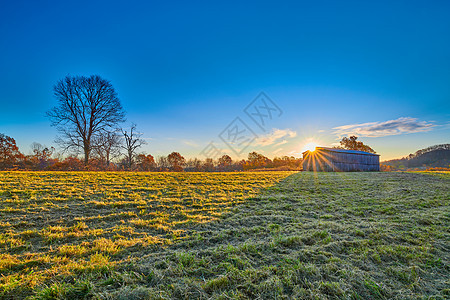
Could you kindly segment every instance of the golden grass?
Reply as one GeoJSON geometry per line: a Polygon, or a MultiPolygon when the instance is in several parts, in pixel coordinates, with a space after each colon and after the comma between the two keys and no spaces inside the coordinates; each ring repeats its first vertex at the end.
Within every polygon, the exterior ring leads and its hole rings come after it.
{"type": "Polygon", "coordinates": [[[355,299],[443,299],[450,297],[449,245],[450,235],[450,173],[387,172],[379,173],[279,173],[273,172],[239,173],[103,173],[0,172],[0,298],[67,299],[355,299]]]}
{"type": "Polygon", "coordinates": [[[112,172],[108,173],[84,172],[0,172],[0,212],[1,216],[0,253],[0,295],[6,297],[15,295],[30,296],[54,282],[64,282],[73,277],[85,278],[94,273],[108,273],[117,265],[141,255],[143,250],[150,251],[190,237],[193,227],[216,220],[262,188],[272,185],[290,174],[281,172],[264,174],[242,173],[134,173],[112,172]]]}

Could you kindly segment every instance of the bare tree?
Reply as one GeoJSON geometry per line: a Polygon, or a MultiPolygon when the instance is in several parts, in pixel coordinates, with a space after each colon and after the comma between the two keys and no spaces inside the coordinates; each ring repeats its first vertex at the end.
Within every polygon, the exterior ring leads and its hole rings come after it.
{"type": "Polygon", "coordinates": [[[127,164],[129,169],[132,169],[134,158],[136,154],[136,149],[147,143],[141,138],[142,134],[136,131],[136,124],[132,123],[131,127],[129,131],[122,129],[121,128],[122,133],[125,143],[122,147],[126,152],[126,158],[127,164]]]}
{"type": "Polygon", "coordinates": [[[192,172],[198,172],[202,170],[202,161],[196,158],[194,158],[186,161],[185,166],[185,171],[192,172]]]}
{"type": "Polygon", "coordinates": [[[62,146],[64,151],[70,149],[84,152],[84,162],[87,166],[93,146],[93,139],[115,128],[117,124],[124,121],[125,114],[115,91],[111,83],[97,75],[93,75],[89,77],[81,76],[67,76],[58,82],[54,87],[54,94],[59,104],[46,113],[52,124],[56,127],[60,134],[57,143],[62,146]]]}
{"type": "Polygon", "coordinates": [[[106,167],[109,167],[112,159],[116,158],[120,155],[121,139],[119,135],[114,130],[110,132],[106,132],[99,136],[95,138],[93,142],[94,144],[94,152],[98,155],[100,159],[106,163],[106,167]]]}
{"type": "Polygon", "coordinates": [[[170,165],[166,156],[159,156],[157,159],[157,166],[160,172],[161,171],[167,171],[170,167],[170,165]]]}
{"type": "Polygon", "coordinates": [[[50,158],[55,151],[55,148],[53,147],[48,147],[39,143],[35,142],[33,142],[30,147],[32,151],[33,155],[39,159],[46,159],[50,158]]]}

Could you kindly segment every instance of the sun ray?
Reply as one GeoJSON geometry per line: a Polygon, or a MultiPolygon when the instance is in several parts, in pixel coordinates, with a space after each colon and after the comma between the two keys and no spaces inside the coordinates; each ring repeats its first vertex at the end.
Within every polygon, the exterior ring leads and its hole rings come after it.
{"type": "Polygon", "coordinates": [[[315,148],[319,146],[319,144],[313,141],[311,141],[303,145],[301,152],[302,153],[306,151],[315,151],[315,148]]]}

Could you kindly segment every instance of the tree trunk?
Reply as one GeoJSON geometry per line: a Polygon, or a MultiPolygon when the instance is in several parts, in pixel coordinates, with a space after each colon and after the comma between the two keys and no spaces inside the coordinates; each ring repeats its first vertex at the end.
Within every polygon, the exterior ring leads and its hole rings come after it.
{"type": "Polygon", "coordinates": [[[89,159],[90,149],[89,145],[86,142],[84,145],[84,152],[85,156],[84,161],[85,166],[88,166],[89,159]]]}
{"type": "Polygon", "coordinates": [[[106,163],[108,168],[109,168],[110,162],[110,151],[108,150],[106,150],[106,163]]]}
{"type": "Polygon", "coordinates": [[[129,161],[129,170],[133,169],[132,168],[132,154],[133,153],[129,152],[128,163],[129,161]]]}

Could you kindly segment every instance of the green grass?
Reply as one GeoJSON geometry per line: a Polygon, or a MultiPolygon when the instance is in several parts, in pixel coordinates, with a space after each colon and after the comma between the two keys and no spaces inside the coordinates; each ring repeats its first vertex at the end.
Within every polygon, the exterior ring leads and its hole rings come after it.
{"type": "Polygon", "coordinates": [[[287,173],[279,172],[237,173],[32,173],[0,172],[0,294],[1,298],[74,299],[256,299],[291,299],[444,299],[450,297],[449,232],[450,173],[287,173]]]}

